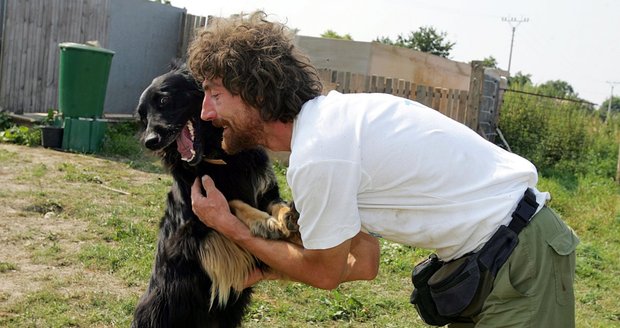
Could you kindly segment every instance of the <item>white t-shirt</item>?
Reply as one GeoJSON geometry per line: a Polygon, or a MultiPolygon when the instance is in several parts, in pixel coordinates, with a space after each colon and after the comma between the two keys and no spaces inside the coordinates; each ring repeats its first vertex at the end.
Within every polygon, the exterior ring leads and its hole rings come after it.
{"type": "MultiPolygon", "coordinates": [[[[492,144],[467,127],[429,108],[410,100],[385,94],[343,94],[333,91],[326,96],[320,96],[304,104],[294,124],[287,180],[291,187],[296,207],[300,213],[299,225],[304,247],[310,249],[324,249],[333,247],[356,235],[360,230],[398,243],[435,250],[441,258],[447,260],[459,257],[482,246],[501,224],[509,223],[511,214],[527,187],[535,187],[538,178],[536,169],[529,161],[492,144]]],[[[548,194],[535,191],[541,208],[548,194]]]]}

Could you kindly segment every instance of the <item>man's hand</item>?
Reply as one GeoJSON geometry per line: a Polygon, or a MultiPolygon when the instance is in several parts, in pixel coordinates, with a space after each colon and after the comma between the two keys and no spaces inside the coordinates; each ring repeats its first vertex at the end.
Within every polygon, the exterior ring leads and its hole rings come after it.
{"type": "Polygon", "coordinates": [[[249,235],[249,229],[234,216],[231,212],[227,201],[223,194],[216,188],[213,181],[210,177],[205,175],[200,179],[197,178],[192,186],[191,192],[192,204],[192,209],[194,212],[204,224],[220,232],[228,237],[242,233],[245,230],[249,235]],[[206,194],[202,193],[201,185],[205,189],[206,194]]]}

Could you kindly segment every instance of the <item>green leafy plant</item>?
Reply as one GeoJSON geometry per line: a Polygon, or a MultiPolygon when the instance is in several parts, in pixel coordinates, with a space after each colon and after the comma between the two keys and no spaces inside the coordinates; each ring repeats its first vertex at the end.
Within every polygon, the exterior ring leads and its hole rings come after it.
{"type": "Polygon", "coordinates": [[[57,109],[49,108],[46,116],[42,123],[45,126],[53,126],[60,127],[62,124],[62,116],[57,109]]]}
{"type": "Polygon", "coordinates": [[[5,130],[9,128],[13,125],[13,122],[10,116],[6,112],[2,111],[0,111],[0,130],[5,130]]]}
{"type": "Polygon", "coordinates": [[[32,146],[40,145],[41,141],[41,130],[33,128],[29,128],[25,126],[13,126],[3,131],[0,131],[0,141],[5,142],[14,143],[23,145],[32,146]]]}
{"type": "MultiPolygon", "coordinates": [[[[620,121],[618,116],[614,115],[606,122],[601,120],[598,113],[582,103],[560,99],[541,97],[506,91],[500,114],[499,126],[512,151],[532,161],[545,176],[572,176],[588,174],[593,174],[610,178],[616,177],[616,161],[618,157],[618,148],[620,121]]],[[[522,91],[536,92],[536,86],[521,86],[522,91]]]]}

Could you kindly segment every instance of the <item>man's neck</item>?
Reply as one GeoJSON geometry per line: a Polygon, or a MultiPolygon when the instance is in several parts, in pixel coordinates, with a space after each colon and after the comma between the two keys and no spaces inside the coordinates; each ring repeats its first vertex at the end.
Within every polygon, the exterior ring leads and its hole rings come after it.
{"type": "Polygon", "coordinates": [[[265,147],[273,151],[290,151],[291,140],[292,138],[293,123],[283,123],[279,121],[275,121],[266,123],[265,128],[267,135],[267,143],[265,147]]]}

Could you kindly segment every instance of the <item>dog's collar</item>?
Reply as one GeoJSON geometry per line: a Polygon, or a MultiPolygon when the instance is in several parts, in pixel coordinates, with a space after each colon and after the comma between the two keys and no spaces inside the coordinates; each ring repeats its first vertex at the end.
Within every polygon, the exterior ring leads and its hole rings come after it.
{"type": "Polygon", "coordinates": [[[224,160],[220,159],[209,159],[205,158],[204,161],[211,164],[218,165],[225,165],[227,164],[224,160]]]}

